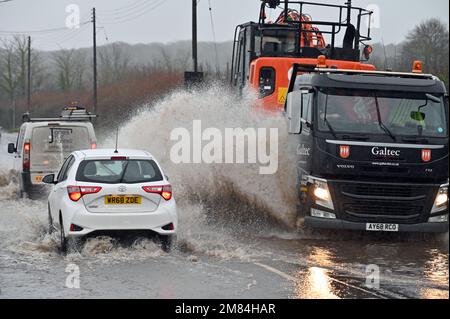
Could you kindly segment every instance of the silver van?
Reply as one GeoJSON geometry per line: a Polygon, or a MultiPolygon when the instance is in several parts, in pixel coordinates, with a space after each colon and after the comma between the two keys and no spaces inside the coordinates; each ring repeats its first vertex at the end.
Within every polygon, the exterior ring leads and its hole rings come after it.
{"type": "Polygon", "coordinates": [[[42,178],[46,175],[51,174],[57,174],[62,164],[69,155],[75,151],[87,149],[95,149],[97,145],[96,135],[91,120],[95,116],[80,108],[73,109],[65,109],[60,118],[30,118],[26,113],[24,116],[24,122],[21,126],[16,144],[12,143],[8,145],[8,152],[14,155],[14,171],[16,172],[20,185],[20,194],[22,198],[25,194],[32,198],[36,198],[44,194],[45,186],[42,182],[42,178]]]}

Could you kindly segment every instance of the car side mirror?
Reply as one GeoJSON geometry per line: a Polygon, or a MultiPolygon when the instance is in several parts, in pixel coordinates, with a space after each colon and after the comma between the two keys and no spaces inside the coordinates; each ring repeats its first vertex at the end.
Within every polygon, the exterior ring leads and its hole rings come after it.
{"type": "Polygon", "coordinates": [[[50,184],[54,185],[56,184],[55,179],[55,174],[49,174],[51,175],[46,175],[42,180],[42,182],[46,184],[50,184]]]}
{"type": "Polygon", "coordinates": [[[8,153],[11,154],[16,153],[17,151],[16,147],[15,147],[14,143],[10,143],[9,145],[8,143],[8,153]]]}

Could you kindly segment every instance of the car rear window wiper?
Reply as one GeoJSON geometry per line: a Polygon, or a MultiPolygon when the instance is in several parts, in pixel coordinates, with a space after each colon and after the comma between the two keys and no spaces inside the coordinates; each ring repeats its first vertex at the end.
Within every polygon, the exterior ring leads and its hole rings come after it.
{"type": "Polygon", "coordinates": [[[375,93],[374,99],[375,97],[375,101],[377,112],[379,125],[386,133],[388,135],[395,141],[397,141],[396,137],[392,134],[392,133],[386,126],[382,121],[381,116],[381,115],[378,98],[376,94],[375,93]]]}
{"type": "Polygon", "coordinates": [[[124,178],[128,167],[129,162],[127,161],[125,164],[125,168],[124,166],[123,171],[120,177],[119,184],[120,182],[120,184],[124,182],[124,178]]]}

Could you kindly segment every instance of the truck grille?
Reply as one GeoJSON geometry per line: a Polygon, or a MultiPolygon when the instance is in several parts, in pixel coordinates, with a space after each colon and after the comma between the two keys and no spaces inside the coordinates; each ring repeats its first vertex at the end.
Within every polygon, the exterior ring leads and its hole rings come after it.
{"type": "Polygon", "coordinates": [[[421,186],[406,184],[359,183],[351,182],[331,182],[331,187],[333,191],[341,217],[345,220],[356,222],[363,222],[411,224],[426,222],[433,202],[433,196],[436,194],[438,187],[434,185],[425,185],[421,186]]]}

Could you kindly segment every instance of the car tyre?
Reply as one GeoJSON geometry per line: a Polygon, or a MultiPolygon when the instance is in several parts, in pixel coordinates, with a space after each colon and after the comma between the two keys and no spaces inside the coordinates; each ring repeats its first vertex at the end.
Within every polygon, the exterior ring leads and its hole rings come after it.
{"type": "Polygon", "coordinates": [[[161,235],[160,238],[161,248],[164,252],[169,253],[172,249],[174,240],[174,236],[172,235],[161,235]]]}
{"type": "Polygon", "coordinates": [[[54,228],[52,216],[51,214],[50,205],[48,205],[48,233],[51,234],[54,232],[54,228]]]}
{"type": "Polygon", "coordinates": [[[63,225],[62,218],[60,218],[60,249],[62,254],[67,254],[68,248],[68,241],[65,235],[65,233],[63,225]]]}

